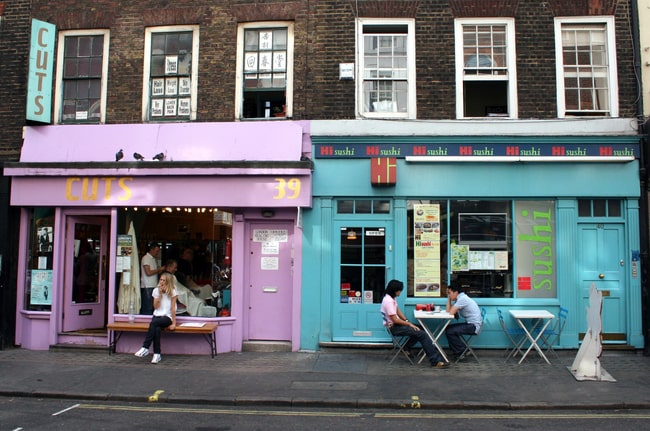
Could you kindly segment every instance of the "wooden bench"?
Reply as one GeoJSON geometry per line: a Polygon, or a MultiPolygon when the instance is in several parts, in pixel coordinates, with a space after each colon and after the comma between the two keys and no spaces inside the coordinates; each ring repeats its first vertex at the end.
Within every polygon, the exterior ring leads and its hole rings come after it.
{"type": "MultiPolygon", "coordinates": [[[[149,322],[136,322],[132,323],[119,321],[121,322],[113,322],[108,324],[107,328],[109,332],[109,355],[115,352],[117,343],[124,332],[132,332],[147,333],[149,326],[149,322]]],[[[217,355],[216,337],[215,333],[218,327],[218,323],[210,323],[206,322],[200,324],[203,326],[183,326],[183,324],[178,324],[174,330],[165,330],[166,333],[199,334],[204,336],[205,340],[209,343],[211,351],[212,359],[217,355]]],[[[196,325],[192,323],[191,325],[196,325]]]]}

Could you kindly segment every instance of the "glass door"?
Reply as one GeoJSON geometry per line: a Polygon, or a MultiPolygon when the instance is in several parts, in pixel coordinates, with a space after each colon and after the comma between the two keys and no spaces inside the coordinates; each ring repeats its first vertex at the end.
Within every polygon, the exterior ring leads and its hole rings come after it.
{"type": "Polygon", "coordinates": [[[108,238],[107,232],[108,219],[103,217],[75,216],[67,217],[66,230],[64,299],[63,332],[104,328],[106,320],[106,301],[108,238]]]}
{"type": "Polygon", "coordinates": [[[333,232],[335,237],[333,250],[338,251],[334,277],[335,281],[333,315],[333,340],[343,342],[382,341],[386,335],[381,322],[380,306],[387,281],[392,278],[393,270],[393,234],[387,223],[362,223],[357,221],[339,223],[333,232]]]}

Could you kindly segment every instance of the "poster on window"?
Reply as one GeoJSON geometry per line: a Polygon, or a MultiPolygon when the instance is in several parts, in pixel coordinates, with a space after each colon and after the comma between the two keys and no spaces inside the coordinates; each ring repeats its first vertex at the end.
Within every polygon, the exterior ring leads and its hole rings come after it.
{"type": "Polygon", "coordinates": [[[286,52],[282,51],[278,52],[273,53],[273,70],[276,71],[282,71],[286,70],[286,52]]]}
{"type": "Polygon", "coordinates": [[[244,65],[245,71],[249,72],[253,72],[257,71],[257,53],[255,52],[247,52],[245,55],[245,60],[244,65]]]}
{"type": "Polygon", "coordinates": [[[259,58],[259,70],[262,71],[270,71],[272,68],[272,55],[269,51],[268,53],[260,53],[259,58]]]}
{"type": "Polygon", "coordinates": [[[190,104],[190,99],[188,98],[181,98],[183,99],[178,99],[178,115],[181,116],[189,116],[191,111],[190,104]]]}
{"type": "Polygon", "coordinates": [[[191,91],[191,80],[188,76],[184,78],[179,78],[179,83],[178,94],[181,95],[190,95],[191,91]]]}
{"type": "Polygon", "coordinates": [[[163,99],[153,99],[151,102],[151,113],[152,117],[161,117],[163,114],[163,99]]]}
{"type": "Polygon", "coordinates": [[[167,78],[165,81],[166,85],[165,90],[165,95],[173,95],[171,96],[177,95],[178,91],[178,79],[176,78],[167,78]]]}
{"type": "Polygon", "coordinates": [[[272,31],[260,31],[259,34],[259,49],[262,50],[268,50],[272,49],[273,43],[273,35],[272,31]]]}
{"type": "Polygon", "coordinates": [[[31,270],[31,280],[30,301],[31,305],[52,305],[52,270],[31,270]]]}
{"type": "Polygon", "coordinates": [[[440,297],[441,293],[441,267],[440,263],[441,257],[440,228],[440,204],[422,204],[414,206],[414,217],[413,221],[414,225],[414,281],[415,285],[414,294],[415,297],[440,297]]]}
{"type": "Polygon", "coordinates": [[[177,100],[175,99],[165,99],[165,116],[176,116],[177,100]]]}
{"type": "Polygon", "coordinates": [[[152,79],[152,85],[151,89],[153,97],[154,96],[160,96],[164,95],[164,89],[165,91],[164,83],[164,79],[162,78],[155,78],[157,79],[152,79]]]}
{"type": "Polygon", "coordinates": [[[515,201],[515,230],[516,252],[516,266],[517,272],[516,289],[518,298],[557,298],[556,278],[557,274],[556,249],[555,201],[515,201]]]}
{"type": "Polygon", "coordinates": [[[166,75],[177,74],[178,72],[178,56],[166,56],[165,61],[165,73],[166,75]]]}

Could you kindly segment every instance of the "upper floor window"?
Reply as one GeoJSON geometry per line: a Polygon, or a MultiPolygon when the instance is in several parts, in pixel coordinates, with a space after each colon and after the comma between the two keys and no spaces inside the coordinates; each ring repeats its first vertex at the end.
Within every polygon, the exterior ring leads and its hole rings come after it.
{"type": "Polygon", "coordinates": [[[63,31],[59,33],[57,64],[57,70],[55,104],[55,121],[59,123],[105,123],[106,95],[106,79],[108,68],[109,31],[105,30],[96,31],[63,31]]]}
{"type": "Polygon", "coordinates": [[[360,116],[379,118],[416,118],[415,75],[415,33],[413,20],[359,19],[358,24],[359,57],[357,62],[358,66],[358,112],[360,116]]]}
{"type": "Polygon", "coordinates": [[[236,118],[248,119],[261,118],[280,118],[292,115],[293,69],[293,25],[289,23],[250,23],[240,25],[238,32],[237,92],[236,118]]]}
{"type": "Polygon", "coordinates": [[[455,23],[456,79],[456,96],[457,118],[488,117],[501,117],[514,118],[518,117],[516,83],[516,60],[514,34],[514,19],[489,20],[481,19],[457,19],[455,23]]]}
{"type": "Polygon", "coordinates": [[[171,27],[159,27],[146,29],[145,42],[143,93],[143,121],[183,121],[196,119],[198,62],[192,59],[198,59],[198,26],[175,26],[171,27]]]}
{"type": "Polygon", "coordinates": [[[614,31],[614,17],[589,17],[587,18],[556,18],[555,23],[557,78],[558,117],[563,118],[567,116],[618,116],[618,86],[616,76],[616,65],[614,31]]]}

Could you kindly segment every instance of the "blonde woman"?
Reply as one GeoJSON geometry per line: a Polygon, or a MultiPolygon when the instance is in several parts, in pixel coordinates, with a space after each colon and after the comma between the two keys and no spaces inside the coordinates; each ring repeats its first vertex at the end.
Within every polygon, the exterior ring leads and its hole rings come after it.
{"type": "Polygon", "coordinates": [[[154,354],[151,362],[154,364],[160,363],[161,359],[160,337],[161,331],[165,329],[174,330],[176,326],[176,309],[178,293],[174,287],[173,277],[171,273],[165,272],[161,276],[157,286],[152,293],[154,309],[152,318],[144,341],[141,348],[134,355],[138,357],[146,357],[149,353],[149,347],[153,341],[154,354]]]}

